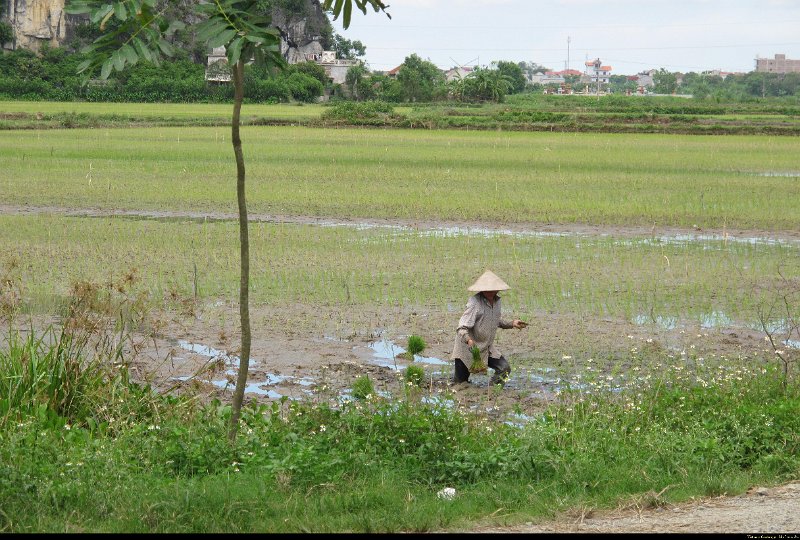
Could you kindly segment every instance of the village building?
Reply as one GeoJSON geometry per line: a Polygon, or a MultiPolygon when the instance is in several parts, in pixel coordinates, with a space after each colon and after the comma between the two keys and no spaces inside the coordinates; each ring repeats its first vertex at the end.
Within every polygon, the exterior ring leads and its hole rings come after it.
{"type": "Polygon", "coordinates": [[[227,83],[231,81],[231,72],[228,66],[228,62],[224,45],[213,49],[207,58],[207,63],[205,77],[206,81],[213,83],[227,83]]]}
{"type": "Polygon", "coordinates": [[[800,60],[787,59],[785,54],[775,54],[774,59],[762,58],[756,58],[756,72],[785,74],[786,73],[796,73],[800,72],[800,60]]]}
{"type": "Polygon", "coordinates": [[[399,72],[402,66],[403,65],[399,65],[392,69],[385,72],[385,75],[391,79],[396,79],[399,72]]]}
{"type": "MultiPolygon", "coordinates": [[[[314,62],[322,66],[330,82],[337,84],[345,84],[347,71],[351,67],[360,64],[361,60],[337,59],[335,51],[321,51],[316,53],[308,53],[301,57],[294,57],[290,63],[296,63],[302,61],[309,61],[314,62]]],[[[206,81],[224,83],[232,80],[224,47],[217,47],[207,56],[206,81]]]]}
{"type": "Polygon", "coordinates": [[[600,59],[596,58],[595,60],[585,62],[586,71],[582,75],[581,82],[585,84],[590,84],[594,93],[602,93],[603,85],[609,85],[612,68],[611,66],[603,65],[600,59]]]}
{"type": "Polygon", "coordinates": [[[347,71],[354,66],[362,64],[361,60],[353,59],[337,59],[335,51],[321,51],[321,53],[310,55],[305,58],[306,61],[312,61],[322,66],[330,82],[337,84],[344,84],[346,80],[347,71]]]}

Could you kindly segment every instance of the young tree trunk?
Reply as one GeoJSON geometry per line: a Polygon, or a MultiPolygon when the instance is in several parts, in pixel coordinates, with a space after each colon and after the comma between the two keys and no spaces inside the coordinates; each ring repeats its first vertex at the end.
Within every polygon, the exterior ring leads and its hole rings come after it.
{"type": "Polygon", "coordinates": [[[239,215],[240,241],[240,304],[241,346],[239,370],[233,397],[229,438],[232,442],[236,437],[248,374],[251,342],[251,334],[249,310],[249,242],[248,219],[245,194],[245,168],[241,140],[239,131],[240,123],[240,114],[244,91],[243,86],[243,63],[240,59],[234,67],[233,72],[234,90],[234,107],[232,121],[232,141],[237,167],[237,196],[239,215]]]}

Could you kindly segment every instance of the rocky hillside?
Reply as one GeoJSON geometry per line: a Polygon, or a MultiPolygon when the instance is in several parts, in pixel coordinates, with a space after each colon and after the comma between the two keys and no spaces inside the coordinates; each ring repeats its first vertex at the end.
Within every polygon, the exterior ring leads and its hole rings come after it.
{"type": "MultiPolygon", "coordinates": [[[[67,45],[76,35],[79,28],[86,23],[86,17],[67,15],[64,10],[65,0],[0,0],[2,19],[11,25],[14,32],[14,40],[4,46],[8,48],[24,48],[36,51],[45,43],[55,47],[67,45]]],[[[324,49],[332,34],[332,27],[318,0],[272,0],[273,23],[280,30],[282,38],[282,53],[287,60],[292,63],[306,59],[310,55],[317,55],[324,49]]],[[[169,1],[169,6],[175,15],[186,20],[188,29],[193,25],[191,5],[195,0],[169,1]]],[[[185,43],[177,43],[178,46],[184,45],[187,50],[193,49],[191,34],[178,37],[185,43]]]]}
{"type": "Polygon", "coordinates": [[[74,28],[82,21],[75,17],[68,17],[64,12],[65,0],[1,0],[3,20],[11,25],[14,32],[14,41],[5,44],[5,48],[25,48],[33,50],[38,50],[42,44],[46,43],[52,46],[59,46],[71,38],[74,28]]]}

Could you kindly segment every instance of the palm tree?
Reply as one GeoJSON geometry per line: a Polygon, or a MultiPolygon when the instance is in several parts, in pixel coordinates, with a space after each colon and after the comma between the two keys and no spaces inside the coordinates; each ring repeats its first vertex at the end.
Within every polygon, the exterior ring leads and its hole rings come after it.
{"type": "Polygon", "coordinates": [[[467,96],[475,100],[482,101],[490,101],[501,102],[512,86],[513,82],[508,76],[503,74],[497,69],[477,68],[469,73],[465,79],[466,85],[465,92],[467,96]]]}

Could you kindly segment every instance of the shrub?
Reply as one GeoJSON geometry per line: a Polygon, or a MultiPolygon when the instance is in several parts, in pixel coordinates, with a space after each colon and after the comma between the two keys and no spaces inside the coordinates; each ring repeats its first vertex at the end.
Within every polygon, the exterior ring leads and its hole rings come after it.
{"type": "Polygon", "coordinates": [[[0,21],[0,46],[5,44],[13,40],[14,34],[13,29],[10,24],[4,21],[0,21]]]}
{"type": "Polygon", "coordinates": [[[327,80],[327,76],[323,67],[315,62],[308,62],[308,61],[291,65],[287,70],[289,74],[298,73],[310,76],[317,80],[324,85],[327,80]]]}
{"type": "Polygon", "coordinates": [[[293,98],[299,101],[308,102],[312,102],[322,95],[324,88],[323,84],[315,78],[304,73],[298,72],[294,72],[285,78],[288,87],[293,98]]]}
{"type": "Polygon", "coordinates": [[[394,110],[393,106],[389,103],[378,101],[368,101],[364,102],[339,102],[334,105],[323,113],[323,119],[340,120],[353,123],[361,123],[365,120],[377,121],[385,121],[393,114],[394,110]]]}
{"type": "Polygon", "coordinates": [[[252,79],[245,91],[247,97],[254,102],[288,102],[291,98],[291,91],[285,80],[281,78],[273,78],[269,79],[252,79]]]}

